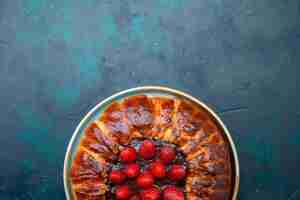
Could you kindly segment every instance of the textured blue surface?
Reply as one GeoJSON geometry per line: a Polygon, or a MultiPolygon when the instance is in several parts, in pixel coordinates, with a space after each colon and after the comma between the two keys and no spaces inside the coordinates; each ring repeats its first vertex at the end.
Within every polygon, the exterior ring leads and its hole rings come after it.
{"type": "Polygon", "coordinates": [[[1,94],[0,109],[0,140],[1,144],[0,159],[0,200],[29,200],[64,199],[62,180],[63,159],[67,144],[76,125],[88,110],[100,100],[120,90],[140,85],[159,84],[184,90],[202,99],[217,109],[232,133],[237,144],[241,165],[241,188],[239,199],[245,200],[262,199],[296,200],[300,198],[299,170],[300,162],[300,108],[299,83],[298,79],[300,62],[300,4],[299,0],[173,0],[122,0],[0,0],[0,90],[1,94]]]}

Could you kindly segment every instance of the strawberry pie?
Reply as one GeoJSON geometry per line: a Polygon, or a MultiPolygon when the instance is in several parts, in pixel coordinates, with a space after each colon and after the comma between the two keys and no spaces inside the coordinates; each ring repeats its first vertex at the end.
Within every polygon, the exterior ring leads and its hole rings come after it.
{"type": "Polygon", "coordinates": [[[76,155],[73,161],[70,174],[73,193],[77,200],[197,200],[231,200],[233,182],[232,159],[228,143],[223,134],[222,130],[204,109],[188,101],[179,98],[151,97],[144,95],[139,95],[126,98],[118,102],[114,102],[108,106],[101,116],[92,123],[85,129],[85,133],[78,147],[76,155]]]}

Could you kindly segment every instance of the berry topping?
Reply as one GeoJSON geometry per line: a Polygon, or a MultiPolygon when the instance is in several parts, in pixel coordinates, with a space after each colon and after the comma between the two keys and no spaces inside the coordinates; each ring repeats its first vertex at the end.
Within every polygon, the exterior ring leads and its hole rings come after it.
{"type": "Polygon", "coordinates": [[[145,174],[145,172],[141,174],[137,179],[137,185],[141,188],[147,188],[151,187],[154,183],[154,178],[151,174],[146,172],[145,174]]]}
{"type": "Polygon", "coordinates": [[[127,177],[132,178],[134,178],[138,176],[140,172],[140,166],[138,164],[134,163],[126,165],[124,171],[127,176],[127,177]]]}
{"type": "Polygon", "coordinates": [[[161,150],[159,156],[160,160],[166,164],[168,164],[172,162],[174,159],[175,161],[176,156],[176,152],[175,152],[174,148],[170,147],[165,147],[161,148],[161,150]]]}
{"type": "Polygon", "coordinates": [[[165,177],[166,173],[166,171],[165,167],[163,163],[159,161],[155,161],[155,162],[151,164],[150,170],[152,175],[156,178],[161,178],[165,177]]]}
{"type": "Polygon", "coordinates": [[[126,178],[126,176],[122,171],[118,170],[115,170],[111,171],[111,172],[109,176],[110,181],[115,184],[120,184],[124,182],[126,178]]]}
{"type": "Polygon", "coordinates": [[[186,174],[186,170],[184,166],[182,165],[173,165],[170,170],[168,174],[169,179],[173,181],[179,181],[185,178],[186,174]]]}
{"type": "Polygon", "coordinates": [[[154,142],[150,140],[145,140],[141,145],[139,151],[140,156],[144,159],[147,160],[148,160],[154,157],[156,152],[156,148],[154,142]]]}
{"type": "Polygon", "coordinates": [[[143,141],[139,140],[134,141],[131,146],[124,147],[119,154],[119,162],[113,163],[112,162],[111,171],[108,178],[113,187],[109,190],[115,195],[115,200],[184,200],[184,195],[183,190],[179,189],[185,184],[182,182],[186,176],[186,168],[183,154],[176,150],[176,148],[162,142],[161,142],[148,139],[143,141]],[[135,149],[139,149],[138,154],[135,149]],[[170,183],[171,181],[172,185],[166,185],[170,183]]]}
{"type": "Polygon", "coordinates": [[[130,147],[126,147],[128,148],[125,148],[121,151],[120,156],[120,160],[123,162],[128,163],[132,162],[136,160],[137,156],[135,149],[130,147]]]}
{"type": "Polygon", "coordinates": [[[116,192],[116,199],[121,200],[125,200],[129,198],[131,196],[132,192],[129,186],[128,185],[125,185],[117,187],[116,192]]]}
{"type": "Polygon", "coordinates": [[[176,187],[172,186],[169,186],[165,188],[163,192],[163,200],[184,200],[184,195],[182,191],[176,187]]]}
{"type": "Polygon", "coordinates": [[[147,189],[146,189],[141,192],[141,199],[144,200],[156,200],[160,199],[160,193],[159,189],[158,189],[154,187],[151,188],[147,189]]]}

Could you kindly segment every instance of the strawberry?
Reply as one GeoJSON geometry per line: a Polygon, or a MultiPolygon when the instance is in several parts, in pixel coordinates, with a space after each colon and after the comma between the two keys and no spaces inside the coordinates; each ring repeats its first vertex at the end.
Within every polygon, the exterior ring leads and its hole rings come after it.
{"type": "Polygon", "coordinates": [[[175,161],[176,156],[176,152],[175,152],[174,148],[166,146],[167,147],[163,147],[161,148],[159,156],[160,160],[166,164],[170,164],[174,159],[175,161]]]}
{"type": "Polygon", "coordinates": [[[141,176],[140,174],[136,181],[138,186],[141,188],[148,188],[152,186],[154,182],[154,177],[150,174],[152,173],[144,173],[146,172],[142,173],[141,176]]]}
{"type": "Polygon", "coordinates": [[[158,200],[160,197],[160,190],[154,187],[152,187],[147,189],[146,189],[141,192],[141,199],[144,200],[158,200]]]}
{"type": "Polygon", "coordinates": [[[128,176],[126,177],[133,178],[134,178],[138,176],[140,172],[140,166],[138,164],[134,163],[130,164],[129,164],[125,166],[124,173],[128,176]]]}
{"type": "Polygon", "coordinates": [[[151,165],[150,170],[152,175],[157,178],[161,178],[165,177],[166,173],[166,171],[165,167],[163,163],[159,161],[155,161],[157,162],[153,162],[151,165]]]}
{"type": "Polygon", "coordinates": [[[116,188],[116,194],[115,192],[116,198],[116,199],[121,200],[125,200],[127,199],[131,196],[132,192],[132,191],[128,185],[123,185],[116,188]]]}
{"type": "Polygon", "coordinates": [[[186,174],[186,170],[184,166],[182,165],[175,165],[171,166],[171,168],[168,174],[169,179],[173,181],[179,181],[185,178],[186,174]]]}
{"type": "Polygon", "coordinates": [[[144,159],[147,160],[148,160],[154,157],[156,152],[156,148],[154,142],[150,140],[145,140],[141,145],[139,151],[140,156],[144,159]]]}
{"type": "Polygon", "coordinates": [[[137,157],[136,150],[134,148],[128,147],[126,148],[125,148],[121,151],[120,155],[120,159],[122,162],[129,163],[135,161],[137,157]]]}
{"type": "Polygon", "coordinates": [[[122,171],[118,170],[112,170],[109,176],[110,181],[115,184],[120,184],[124,182],[126,178],[126,176],[122,171]]]}
{"type": "Polygon", "coordinates": [[[184,200],[184,195],[182,191],[174,186],[168,186],[164,189],[163,194],[163,200],[184,200]]]}

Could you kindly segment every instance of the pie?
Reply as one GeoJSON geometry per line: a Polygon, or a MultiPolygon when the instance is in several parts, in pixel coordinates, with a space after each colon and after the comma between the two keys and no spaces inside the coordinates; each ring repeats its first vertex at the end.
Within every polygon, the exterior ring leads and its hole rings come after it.
{"type": "Polygon", "coordinates": [[[133,96],[111,103],[99,117],[85,129],[70,170],[70,180],[73,193],[77,200],[103,200],[107,199],[126,200],[156,200],[160,199],[167,200],[230,200],[232,196],[232,190],[234,183],[232,157],[230,147],[222,129],[205,109],[187,100],[176,97],[165,97],[141,95],[133,96]]]}

